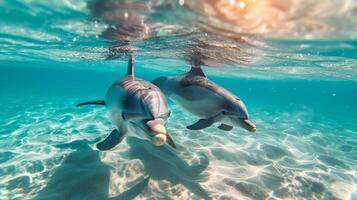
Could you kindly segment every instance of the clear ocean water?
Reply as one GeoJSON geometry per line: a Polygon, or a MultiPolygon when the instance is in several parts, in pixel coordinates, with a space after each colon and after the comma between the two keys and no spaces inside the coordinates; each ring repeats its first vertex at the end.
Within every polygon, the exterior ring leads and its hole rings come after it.
{"type": "MultiPolygon", "coordinates": [[[[308,1],[297,10],[279,10],[280,23],[289,24],[288,28],[268,23],[277,19],[261,18],[255,25],[227,31],[218,27],[194,5],[187,5],[182,1],[143,1],[153,9],[144,15],[144,21],[154,27],[156,34],[133,35],[130,42],[123,42],[109,33],[114,24],[105,16],[113,16],[112,11],[101,10],[84,0],[46,1],[24,0],[2,0],[0,7],[0,199],[221,199],[357,199],[357,58],[356,1],[308,1]],[[129,137],[111,151],[101,152],[95,148],[95,143],[103,138],[113,129],[104,107],[74,107],[78,102],[103,98],[108,87],[125,74],[127,52],[134,52],[136,59],[136,75],[149,81],[159,76],[181,74],[188,71],[192,55],[204,56],[205,71],[210,79],[237,94],[247,105],[251,119],[257,126],[257,131],[253,134],[237,127],[229,132],[223,132],[214,126],[200,131],[192,131],[184,128],[198,119],[170,101],[172,115],[168,122],[168,128],[178,147],[176,151],[166,147],[155,147],[148,142],[129,137]],[[301,18],[291,16],[302,10],[311,15],[301,18]],[[282,20],[289,17],[288,22],[282,20]]],[[[129,30],[126,36],[131,35],[136,30],[129,30]]],[[[290,6],[297,6],[296,1],[291,1],[290,6]]]]}

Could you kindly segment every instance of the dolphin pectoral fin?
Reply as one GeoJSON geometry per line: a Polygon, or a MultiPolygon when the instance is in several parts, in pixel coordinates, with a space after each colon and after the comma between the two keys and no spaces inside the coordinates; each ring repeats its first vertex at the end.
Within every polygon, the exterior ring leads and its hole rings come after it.
{"type": "Polygon", "coordinates": [[[176,146],[171,136],[167,133],[166,135],[167,137],[167,143],[172,147],[176,149],[176,146]]]}
{"type": "Polygon", "coordinates": [[[233,129],[233,126],[232,126],[225,124],[224,125],[223,123],[219,125],[218,128],[225,131],[229,131],[233,129]]]}
{"type": "Polygon", "coordinates": [[[105,104],[104,100],[92,100],[94,101],[89,101],[80,103],[76,105],[77,107],[85,105],[105,105],[105,104]]]}
{"type": "Polygon", "coordinates": [[[215,122],[214,118],[209,118],[207,119],[201,119],[199,120],[195,123],[186,127],[189,129],[192,130],[198,130],[206,128],[210,126],[215,122]]]}
{"type": "Polygon", "coordinates": [[[123,140],[124,136],[124,134],[119,132],[118,130],[114,129],[110,134],[110,135],[96,145],[98,149],[102,151],[109,150],[116,146],[117,145],[123,140]]]}

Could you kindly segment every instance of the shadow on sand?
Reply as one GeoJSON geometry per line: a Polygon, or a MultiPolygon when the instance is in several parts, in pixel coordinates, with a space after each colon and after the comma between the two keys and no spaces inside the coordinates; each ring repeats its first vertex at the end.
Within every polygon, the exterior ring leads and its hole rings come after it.
{"type": "Polygon", "coordinates": [[[128,143],[130,147],[128,154],[131,159],[139,159],[143,162],[145,170],[143,174],[150,175],[128,190],[114,197],[109,197],[108,194],[110,179],[110,173],[111,167],[102,162],[99,155],[99,151],[93,149],[89,146],[89,142],[85,140],[79,140],[71,143],[58,146],[58,148],[70,148],[75,150],[67,156],[63,163],[58,167],[47,185],[34,199],[38,200],[49,199],[53,200],[62,199],[69,199],[73,200],[82,199],[114,200],[129,199],[133,199],[140,194],[147,186],[150,180],[166,180],[175,185],[180,183],[200,198],[206,199],[210,199],[209,195],[201,186],[198,182],[205,177],[202,173],[207,167],[209,163],[208,159],[205,155],[201,156],[200,164],[194,166],[190,166],[167,147],[157,148],[148,142],[133,138],[128,138],[128,143]]]}
{"type": "MultiPolygon", "coordinates": [[[[128,138],[127,142],[131,147],[129,151],[129,155],[131,159],[140,159],[144,165],[145,171],[151,179],[158,180],[166,180],[170,182],[174,185],[181,184],[193,193],[199,197],[205,199],[211,199],[207,192],[204,190],[198,182],[206,178],[207,177],[201,173],[209,166],[209,160],[207,156],[203,153],[199,155],[200,159],[199,164],[190,166],[175,153],[171,148],[166,145],[162,147],[156,147],[152,145],[149,141],[142,140],[135,138],[128,138]]],[[[167,198],[171,198],[168,195],[167,198]]]]}

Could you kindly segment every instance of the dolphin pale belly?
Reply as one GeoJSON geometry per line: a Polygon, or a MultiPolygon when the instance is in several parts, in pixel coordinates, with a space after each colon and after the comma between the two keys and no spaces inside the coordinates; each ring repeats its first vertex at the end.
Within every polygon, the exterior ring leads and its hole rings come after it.
{"type": "Polygon", "coordinates": [[[173,77],[159,77],[152,82],[159,87],[168,97],[188,111],[196,116],[201,118],[194,124],[187,126],[188,129],[194,130],[198,130],[206,128],[218,122],[221,124],[217,128],[226,131],[230,131],[233,127],[237,126],[253,132],[256,130],[256,126],[249,120],[248,112],[245,105],[241,99],[227,90],[221,87],[208,79],[202,70],[200,66],[193,66],[189,72],[179,76],[173,77]]]}
{"type": "Polygon", "coordinates": [[[77,106],[88,105],[106,105],[111,120],[116,127],[106,139],[97,144],[97,148],[100,150],[108,150],[114,147],[121,142],[126,135],[134,136],[143,139],[150,140],[154,145],[159,146],[164,145],[166,141],[171,147],[176,148],[174,141],[168,133],[165,124],[171,113],[167,104],[166,98],[159,88],[153,84],[144,80],[134,77],[134,60],[131,56],[129,60],[127,74],[127,76],[111,85],[106,94],[105,100],[100,100],[90,101],[78,104],[77,106]]]}

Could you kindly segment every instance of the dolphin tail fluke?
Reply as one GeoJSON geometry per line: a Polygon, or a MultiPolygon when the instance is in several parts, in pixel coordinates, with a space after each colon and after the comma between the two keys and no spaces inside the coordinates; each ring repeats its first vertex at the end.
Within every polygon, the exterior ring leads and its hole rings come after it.
{"type": "Polygon", "coordinates": [[[77,107],[85,105],[105,105],[105,104],[104,100],[92,100],[94,101],[89,101],[80,103],[76,105],[77,107]]]}
{"type": "Polygon", "coordinates": [[[134,79],[135,68],[135,64],[134,66],[135,61],[133,55],[131,55],[128,61],[127,73],[125,74],[128,76],[132,76],[134,79]]]}
{"type": "Polygon", "coordinates": [[[193,130],[198,130],[206,128],[210,126],[215,122],[214,118],[210,118],[206,119],[201,119],[195,123],[189,126],[187,126],[188,129],[193,130]]]}
{"type": "Polygon", "coordinates": [[[124,136],[124,134],[119,132],[119,131],[115,129],[115,130],[112,131],[109,136],[104,139],[104,140],[100,142],[96,145],[98,149],[102,151],[109,150],[113,148],[117,145],[123,140],[124,136]]]}

